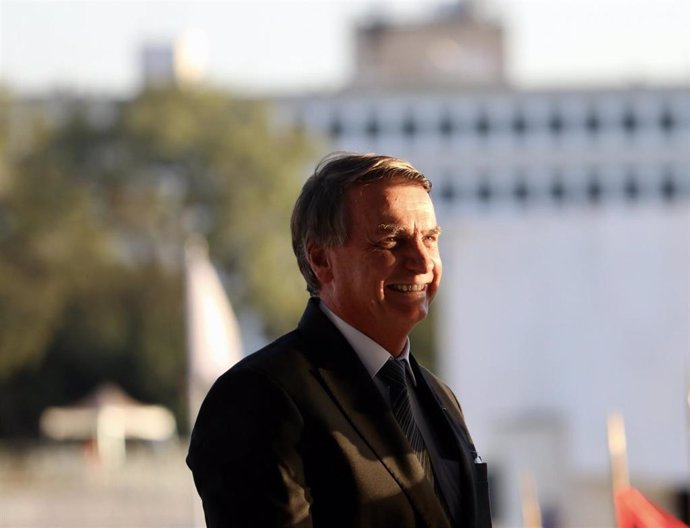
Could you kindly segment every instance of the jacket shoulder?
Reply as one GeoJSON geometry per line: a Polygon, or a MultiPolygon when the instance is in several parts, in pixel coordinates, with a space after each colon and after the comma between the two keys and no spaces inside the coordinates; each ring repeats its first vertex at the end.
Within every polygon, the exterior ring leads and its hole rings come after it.
{"type": "Polygon", "coordinates": [[[286,392],[290,392],[291,380],[298,379],[309,372],[311,366],[304,352],[306,344],[300,331],[296,329],[284,335],[257,351],[242,359],[217,379],[214,385],[214,389],[243,380],[252,379],[255,383],[262,379],[266,382],[277,386],[286,392]]]}

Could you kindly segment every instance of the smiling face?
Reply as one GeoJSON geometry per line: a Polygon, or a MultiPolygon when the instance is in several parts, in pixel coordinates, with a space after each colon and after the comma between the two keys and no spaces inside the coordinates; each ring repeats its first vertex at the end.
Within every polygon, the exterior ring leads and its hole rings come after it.
{"type": "Polygon", "coordinates": [[[320,299],[338,316],[380,344],[395,356],[401,352],[407,336],[416,323],[424,318],[440,283],[442,267],[438,249],[439,230],[430,196],[420,184],[402,181],[384,181],[352,187],[346,195],[347,238],[343,246],[327,249],[311,248],[309,252],[310,263],[320,282],[320,299]]]}

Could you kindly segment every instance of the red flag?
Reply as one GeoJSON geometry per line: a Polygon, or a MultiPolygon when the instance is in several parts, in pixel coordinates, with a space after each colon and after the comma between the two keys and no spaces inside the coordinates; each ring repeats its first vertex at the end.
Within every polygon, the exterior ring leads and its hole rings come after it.
{"type": "Polygon", "coordinates": [[[636,489],[632,487],[625,487],[615,492],[614,496],[618,528],[690,528],[685,524],[657,506],[647,499],[636,489]]]}

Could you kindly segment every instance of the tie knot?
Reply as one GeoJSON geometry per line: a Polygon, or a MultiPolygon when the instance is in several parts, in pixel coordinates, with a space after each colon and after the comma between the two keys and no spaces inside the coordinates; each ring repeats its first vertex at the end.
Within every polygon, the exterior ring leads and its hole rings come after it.
{"type": "Polygon", "coordinates": [[[376,375],[390,386],[405,386],[405,365],[403,361],[397,361],[391,358],[384,364],[376,375]]]}

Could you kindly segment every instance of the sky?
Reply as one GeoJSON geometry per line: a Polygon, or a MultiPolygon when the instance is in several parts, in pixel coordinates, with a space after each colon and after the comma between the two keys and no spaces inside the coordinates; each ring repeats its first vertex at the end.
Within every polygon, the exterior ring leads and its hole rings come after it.
{"type": "MultiPolygon", "coordinates": [[[[422,19],[450,0],[233,0],[220,1],[0,0],[0,82],[19,92],[43,92],[59,89],[88,93],[128,93],[140,85],[138,55],[143,42],[171,41],[190,29],[204,35],[207,51],[207,76],[211,83],[244,92],[290,93],[336,89],[346,84],[353,71],[353,28],[375,15],[408,20],[422,19]]],[[[507,27],[507,75],[514,85],[529,87],[690,83],[690,0],[476,0],[492,16],[499,17],[507,27]]]]}

